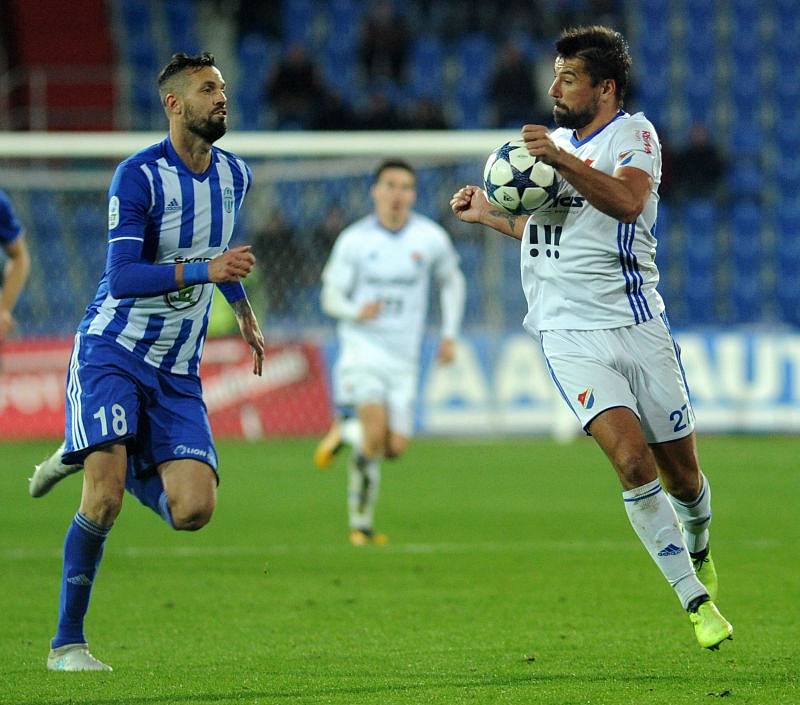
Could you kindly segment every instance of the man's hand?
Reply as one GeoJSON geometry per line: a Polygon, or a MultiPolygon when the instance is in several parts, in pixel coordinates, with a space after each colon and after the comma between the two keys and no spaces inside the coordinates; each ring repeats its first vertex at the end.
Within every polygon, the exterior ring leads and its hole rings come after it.
{"type": "Polygon", "coordinates": [[[562,149],[555,144],[550,135],[550,131],[547,127],[540,125],[524,125],[521,131],[521,135],[529,154],[540,158],[546,163],[557,168],[562,154],[562,149]]]}
{"type": "Polygon", "coordinates": [[[456,192],[451,199],[450,204],[452,211],[460,220],[470,223],[477,223],[482,222],[482,217],[492,209],[482,189],[473,185],[467,185],[456,192]]]}
{"type": "Polygon", "coordinates": [[[0,309],[0,343],[2,343],[7,337],[15,325],[15,321],[12,315],[8,310],[0,309]]]}
{"type": "Polygon", "coordinates": [[[377,318],[380,314],[382,307],[381,301],[374,301],[364,304],[358,314],[357,319],[359,321],[368,321],[377,318]]]}
{"type": "Polygon", "coordinates": [[[439,363],[445,365],[452,363],[455,358],[456,346],[455,340],[451,338],[443,338],[440,344],[437,357],[439,363]]]}
{"type": "Polygon", "coordinates": [[[255,258],[251,251],[251,245],[246,245],[233,248],[210,260],[208,267],[209,279],[212,283],[237,282],[249,275],[255,264],[255,258]]]}
{"type": "Polygon", "coordinates": [[[253,373],[258,376],[262,375],[263,362],[264,356],[264,338],[259,326],[258,322],[247,299],[242,299],[233,303],[233,309],[235,313],[242,337],[253,350],[253,373]]]}

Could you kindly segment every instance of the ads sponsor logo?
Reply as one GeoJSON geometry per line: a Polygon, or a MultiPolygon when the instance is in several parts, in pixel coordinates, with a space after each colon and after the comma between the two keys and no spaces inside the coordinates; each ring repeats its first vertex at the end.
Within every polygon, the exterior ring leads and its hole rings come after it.
{"type": "Polygon", "coordinates": [[[651,132],[646,130],[640,131],[636,130],[634,134],[636,139],[641,140],[644,152],[652,156],[652,145],[651,141],[652,137],[651,132]]]}
{"type": "Polygon", "coordinates": [[[179,443],[173,450],[174,455],[179,456],[186,456],[207,459],[205,458],[211,459],[211,454],[205,449],[190,447],[179,443]]]}

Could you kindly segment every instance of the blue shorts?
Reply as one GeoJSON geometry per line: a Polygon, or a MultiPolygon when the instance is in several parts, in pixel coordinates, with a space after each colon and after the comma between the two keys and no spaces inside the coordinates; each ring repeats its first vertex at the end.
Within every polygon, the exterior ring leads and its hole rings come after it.
{"type": "Polygon", "coordinates": [[[151,473],[163,462],[176,459],[192,459],[207,463],[217,474],[217,458],[199,377],[173,374],[154,367],[116,343],[100,336],[77,333],[67,375],[65,449],[62,459],[65,464],[81,464],[91,452],[108,445],[122,442],[126,444],[129,456],[129,467],[138,477],[151,473]]]}

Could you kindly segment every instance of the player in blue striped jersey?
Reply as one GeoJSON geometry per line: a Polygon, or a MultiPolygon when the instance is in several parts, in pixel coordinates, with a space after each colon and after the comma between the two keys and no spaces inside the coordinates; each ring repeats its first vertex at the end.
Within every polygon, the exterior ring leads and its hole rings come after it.
{"type": "Polygon", "coordinates": [[[13,310],[25,284],[30,270],[30,259],[22,227],[15,215],[8,198],[4,192],[0,189],[0,244],[7,258],[7,262],[3,272],[2,287],[0,291],[0,344],[4,341],[14,325],[13,310]]]}
{"type": "Polygon", "coordinates": [[[37,467],[30,488],[32,496],[42,496],[63,476],[84,467],[83,497],[66,537],[58,626],[46,664],[50,670],[111,670],[89,653],[82,626],[106,536],[120,511],[125,488],[177,530],[198,530],[209,521],[216,505],[217,460],[198,374],[214,285],[218,285],[236,313],[242,335],[254,352],[253,373],[260,375],[265,343],[241,283],[256,263],[248,245],[227,249],[242,203],[252,181],[250,169],[238,156],[212,146],[228,128],[225,84],[212,56],[176,54],[158,77],[159,93],[169,121],[169,137],[121,162],[109,189],[108,261],[96,295],[77,330],[67,378],[65,443],[59,454],[37,467]]]}

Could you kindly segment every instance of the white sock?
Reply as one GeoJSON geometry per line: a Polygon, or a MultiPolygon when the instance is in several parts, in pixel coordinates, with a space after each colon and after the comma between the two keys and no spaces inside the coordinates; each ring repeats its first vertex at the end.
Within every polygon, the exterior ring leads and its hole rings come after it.
{"type": "Polygon", "coordinates": [[[351,447],[356,452],[361,448],[363,437],[363,431],[361,421],[357,416],[340,419],[340,430],[342,441],[351,447]]]}
{"type": "Polygon", "coordinates": [[[373,526],[374,509],[377,502],[380,483],[380,461],[376,459],[368,459],[355,451],[348,465],[349,482],[348,497],[349,524],[351,529],[372,530],[373,526]]]}
{"type": "Polygon", "coordinates": [[[697,553],[702,551],[707,547],[709,539],[709,532],[708,528],[712,517],[711,506],[711,491],[707,478],[701,473],[703,484],[699,495],[695,500],[685,503],[670,495],[670,500],[683,527],[683,537],[690,553],[697,553]]]}
{"type": "Polygon", "coordinates": [[[696,597],[707,594],[707,590],[697,578],[678,523],[677,516],[658,479],[644,485],[622,493],[626,509],[630,522],[646,549],[678,596],[684,609],[696,597]]]}

